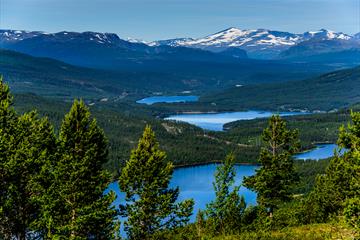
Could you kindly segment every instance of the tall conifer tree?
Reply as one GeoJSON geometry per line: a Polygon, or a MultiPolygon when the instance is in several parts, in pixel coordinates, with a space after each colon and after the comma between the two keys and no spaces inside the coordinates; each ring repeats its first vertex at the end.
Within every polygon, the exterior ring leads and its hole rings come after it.
{"type": "Polygon", "coordinates": [[[285,121],[280,118],[280,116],[272,116],[269,121],[269,126],[263,131],[262,138],[265,145],[261,151],[259,161],[261,167],[257,170],[255,175],[244,179],[244,185],[257,193],[257,200],[259,204],[269,209],[270,215],[271,216],[274,209],[278,207],[283,202],[291,199],[291,188],[298,179],[298,177],[295,171],[293,161],[293,154],[297,152],[299,148],[298,134],[297,130],[291,130],[287,129],[285,121]]]}
{"type": "Polygon", "coordinates": [[[123,169],[119,181],[120,189],[126,193],[126,205],[120,206],[122,211],[122,215],[127,218],[125,225],[125,229],[130,239],[151,239],[157,234],[163,230],[173,229],[187,223],[192,212],[194,203],[193,200],[186,200],[180,203],[176,203],[179,193],[179,188],[172,189],[168,188],[172,175],[174,167],[172,163],[166,160],[166,154],[159,149],[159,145],[151,128],[147,125],[136,149],[132,151],[130,158],[123,169]]]}
{"type": "Polygon", "coordinates": [[[41,173],[49,160],[56,150],[56,142],[52,127],[47,119],[40,119],[35,112],[27,113],[18,117],[11,106],[11,96],[8,88],[0,79],[0,123],[1,126],[0,131],[0,170],[1,191],[0,202],[0,231],[4,239],[24,239],[31,234],[30,227],[39,215],[40,207],[36,199],[40,193],[37,186],[42,181],[41,177],[41,173]]]}
{"type": "Polygon", "coordinates": [[[111,239],[114,233],[115,225],[116,210],[111,205],[115,198],[115,193],[104,194],[104,191],[110,182],[110,175],[102,168],[107,159],[107,142],[103,132],[97,125],[96,120],[91,118],[89,110],[82,101],[75,101],[70,111],[65,117],[60,130],[59,141],[59,155],[53,171],[53,183],[47,192],[45,198],[48,205],[44,207],[43,216],[46,226],[45,238],[75,239],[111,239]]]}

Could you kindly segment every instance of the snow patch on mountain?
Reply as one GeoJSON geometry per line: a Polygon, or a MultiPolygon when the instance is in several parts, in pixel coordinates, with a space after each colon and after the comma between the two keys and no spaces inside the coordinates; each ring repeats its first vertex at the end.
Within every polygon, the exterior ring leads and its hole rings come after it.
{"type": "Polygon", "coordinates": [[[18,30],[0,30],[0,43],[15,42],[21,41],[25,39],[41,35],[42,34],[44,34],[44,32],[36,31],[31,31],[33,32],[28,31],[18,30]]]}
{"type": "Polygon", "coordinates": [[[285,50],[302,42],[310,40],[350,40],[355,37],[339,32],[340,33],[324,29],[317,31],[311,31],[300,34],[263,29],[243,30],[233,27],[227,29],[205,37],[196,39],[186,38],[164,40],[152,42],[148,45],[153,46],[165,45],[174,46],[180,46],[205,49],[216,52],[223,51],[228,48],[233,47],[237,47],[247,51],[250,56],[267,58],[276,55],[285,50]]]}

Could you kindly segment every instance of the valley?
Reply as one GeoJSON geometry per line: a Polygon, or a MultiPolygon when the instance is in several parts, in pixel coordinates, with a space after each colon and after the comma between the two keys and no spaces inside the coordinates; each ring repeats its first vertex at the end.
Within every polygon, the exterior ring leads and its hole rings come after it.
{"type": "MultiPolygon", "coordinates": [[[[258,152],[262,146],[260,136],[263,128],[268,123],[266,118],[236,121],[225,124],[226,131],[211,131],[204,133],[203,129],[187,123],[169,121],[157,118],[152,115],[151,106],[139,107],[135,108],[132,104],[119,103],[115,105],[105,102],[89,107],[110,140],[110,146],[109,162],[104,166],[111,171],[114,176],[128,158],[131,149],[135,146],[143,128],[146,124],[150,124],[156,132],[163,149],[167,151],[169,159],[173,161],[175,165],[182,166],[213,162],[217,162],[224,158],[226,154],[231,151],[235,153],[237,163],[257,163],[258,152]]],[[[303,151],[314,148],[316,143],[334,143],[337,138],[338,128],[349,120],[349,110],[342,110],[335,113],[311,114],[289,116],[285,117],[292,129],[298,128],[301,133],[300,137],[303,151]]],[[[61,118],[70,106],[70,102],[65,102],[54,99],[50,99],[30,94],[15,94],[15,108],[21,112],[37,109],[41,115],[46,116],[57,126],[59,126],[61,118]]],[[[355,110],[359,108],[355,106],[351,108],[355,110]]]]}
{"type": "MultiPolygon", "coordinates": [[[[116,69],[92,68],[82,63],[78,66],[60,61],[68,58],[53,59],[33,56],[8,50],[0,50],[0,71],[16,95],[15,100],[17,109],[23,112],[36,108],[58,126],[61,118],[73,98],[84,98],[110,139],[110,160],[106,167],[116,176],[119,168],[124,164],[143,128],[147,124],[151,124],[157,133],[161,144],[168,153],[171,160],[177,165],[188,165],[218,161],[224,158],[227,152],[235,151],[237,162],[255,163],[261,146],[259,137],[261,133],[259,126],[265,126],[266,120],[258,117],[268,117],[273,113],[281,113],[289,122],[290,126],[301,130],[302,150],[315,147],[316,143],[335,142],[338,127],[349,119],[348,110],[358,102],[357,93],[360,88],[357,68],[341,70],[325,74],[339,67],[331,67],[326,63],[294,63],[275,60],[234,59],[229,56],[217,58],[217,54],[200,50],[179,49],[169,46],[159,52],[177,49],[170,54],[183,54],[175,59],[166,55],[166,63],[157,57],[149,62],[137,63],[134,69],[127,64],[135,64],[125,57],[126,65],[116,69]],[[191,54],[201,54],[214,57],[199,59],[191,54]],[[191,124],[168,120],[182,120],[191,124]],[[210,131],[205,133],[203,128],[210,131]],[[253,109],[262,111],[249,111],[253,109]]],[[[53,44],[42,46],[37,42],[47,37],[40,33],[29,33],[23,40],[37,47],[44,48],[37,55],[58,58],[54,55],[40,54],[44,52],[53,54],[57,52],[48,50],[53,44]],[[36,43],[31,43],[35,37],[36,43]]],[[[123,44],[137,52],[152,47],[125,42],[113,35],[102,35],[110,45],[114,42],[123,44]]],[[[67,47],[68,41],[64,41],[68,35],[63,32],[51,37],[51,41],[58,41],[62,49],[67,47]]],[[[97,33],[74,33],[70,36],[87,41],[84,37],[95,36],[97,33]]],[[[92,50],[103,51],[102,43],[90,40],[92,50]]],[[[98,57],[100,52],[85,52],[98,57]]],[[[71,40],[70,44],[77,44],[76,40],[71,40]]],[[[85,60],[85,55],[78,55],[85,60]]]]}
{"type": "Polygon", "coordinates": [[[31,0],[0,0],[0,240],[360,240],[360,0],[31,0]]]}

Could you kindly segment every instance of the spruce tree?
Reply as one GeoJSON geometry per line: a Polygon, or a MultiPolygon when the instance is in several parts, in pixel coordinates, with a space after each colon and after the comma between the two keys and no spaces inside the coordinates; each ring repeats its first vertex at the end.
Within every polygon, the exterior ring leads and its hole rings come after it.
{"type": "Polygon", "coordinates": [[[16,121],[16,117],[15,112],[12,106],[12,97],[10,93],[8,85],[4,83],[2,77],[0,77],[0,237],[7,239],[11,238],[12,231],[11,230],[11,225],[9,221],[6,213],[5,204],[7,194],[8,184],[10,177],[6,167],[6,164],[8,160],[8,156],[10,155],[11,144],[10,140],[14,135],[16,121]]]}
{"type": "Polygon", "coordinates": [[[115,193],[104,194],[104,191],[110,182],[110,176],[102,167],[107,160],[107,142],[103,132],[97,125],[96,120],[91,118],[89,110],[82,101],[75,100],[70,111],[65,117],[62,123],[59,136],[59,155],[54,167],[52,174],[52,184],[44,195],[43,200],[45,202],[42,214],[42,222],[45,229],[44,233],[44,237],[50,239],[111,239],[114,233],[115,225],[116,210],[111,205],[115,198],[115,193]]]}
{"type": "Polygon", "coordinates": [[[209,223],[213,224],[212,229],[214,229],[216,234],[228,234],[237,230],[238,230],[241,225],[242,216],[246,207],[245,201],[243,197],[238,194],[240,186],[234,186],[236,173],[234,168],[235,160],[233,154],[229,154],[226,158],[223,164],[219,165],[215,173],[215,180],[213,184],[215,192],[215,200],[208,204],[206,209],[206,213],[209,223]]]}
{"type": "Polygon", "coordinates": [[[259,160],[261,167],[256,170],[256,175],[244,178],[244,185],[257,193],[257,202],[269,210],[270,216],[272,216],[273,210],[279,206],[283,202],[291,199],[291,189],[293,185],[298,179],[298,177],[295,171],[293,161],[293,154],[297,152],[299,148],[298,134],[298,130],[291,130],[287,129],[285,121],[280,118],[280,116],[272,116],[269,121],[269,125],[263,132],[262,137],[265,147],[262,148],[259,160]]]}
{"type": "Polygon", "coordinates": [[[179,193],[179,188],[170,189],[169,185],[172,175],[174,167],[172,163],[166,160],[166,154],[159,149],[159,145],[151,128],[147,125],[142,136],[139,141],[137,148],[133,150],[130,157],[122,171],[119,181],[119,185],[121,190],[126,193],[126,205],[120,206],[122,216],[127,217],[125,224],[125,229],[130,239],[150,239],[164,230],[174,229],[187,223],[192,212],[194,203],[193,200],[186,200],[180,203],[176,203],[179,193]]]}
{"type": "Polygon", "coordinates": [[[35,112],[27,113],[18,117],[11,105],[11,97],[8,87],[0,80],[0,93],[1,97],[0,104],[1,108],[0,113],[1,122],[0,135],[0,163],[1,167],[0,174],[1,187],[0,206],[0,233],[4,239],[24,239],[30,235],[30,227],[35,222],[40,211],[40,206],[36,199],[40,193],[38,190],[37,185],[41,183],[41,173],[56,150],[56,142],[52,127],[47,119],[40,119],[35,112]]]}

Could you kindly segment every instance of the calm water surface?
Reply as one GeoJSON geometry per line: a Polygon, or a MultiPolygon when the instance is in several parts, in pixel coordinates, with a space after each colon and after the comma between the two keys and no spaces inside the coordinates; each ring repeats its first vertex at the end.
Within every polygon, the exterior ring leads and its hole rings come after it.
{"type": "MultiPolygon", "coordinates": [[[[196,217],[197,212],[201,209],[205,209],[207,204],[211,202],[216,197],[213,188],[214,174],[218,164],[207,164],[209,165],[204,165],[189,167],[178,168],[174,170],[173,177],[170,184],[171,187],[179,187],[180,189],[179,201],[192,198],[195,202],[194,213],[191,218],[191,221],[194,222],[196,217]]],[[[319,144],[316,148],[307,152],[295,155],[295,159],[311,159],[316,160],[331,157],[334,153],[334,149],[338,146],[335,144],[319,144]]],[[[259,166],[251,165],[236,165],[236,180],[235,185],[240,185],[242,182],[244,177],[254,175],[255,171],[259,166]]],[[[121,192],[117,182],[112,182],[107,191],[112,190],[116,193],[117,198],[113,204],[118,207],[121,204],[125,204],[125,194],[121,192]]],[[[256,194],[245,187],[240,187],[239,194],[244,196],[247,205],[256,205],[256,194]]],[[[123,230],[123,223],[121,229],[122,236],[125,237],[125,233],[123,230]]]]}
{"type": "Polygon", "coordinates": [[[198,101],[199,97],[197,96],[156,96],[152,97],[149,97],[136,101],[137,103],[151,105],[155,103],[169,103],[188,102],[194,102],[198,101]]]}
{"type": "MultiPolygon", "coordinates": [[[[205,209],[207,203],[211,202],[215,196],[212,183],[214,180],[214,175],[217,165],[218,164],[208,164],[199,166],[179,168],[175,169],[170,185],[173,187],[179,186],[180,192],[179,201],[191,198],[195,200],[194,213],[191,220],[194,221],[197,213],[199,209],[205,209]]],[[[259,166],[247,165],[236,165],[236,185],[240,185],[244,176],[250,176],[254,174],[255,170],[259,166]]],[[[247,204],[252,205],[256,205],[256,194],[242,186],[239,193],[245,197],[247,204]]],[[[117,195],[115,205],[124,204],[125,194],[120,191],[116,181],[109,186],[109,189],[115,191],[117,195]]]]}
{"type": "Polygon", "coordinates": [[[263,111],[244,111],[242,112],[237,112],[215,113],[188,114],[179,114],[170,116],[164,119],[168,120],[172,120],[186,122],[197,126],[206,130],[218,131],[222,131],[224,124],[235,121],[242,120],[249,120],[259,118],[266,118],[271,116],[274,114],[278,114],[281,116],[287,116],[304,114],[306,113],[294,112],[284,112],[278,113],[263,111]]]}
{"type": "Polygon", "coordinates": [[[307,160],[311,159],[312,160],[316,160],[328,158],[334,156],[334,151],[337,147],[337,145],[335,144],[318,144],[316,148],[306,152],[295,155],[295,159],[300,159],[307,160]]]}
{"type": "MultiPolygon", "coordinates": [[[[179,201],[191,198],[195,199],[195,214],[200,209],[204,209],[207,203],[211,202],[215,196],[213,189],[214,174],[218,164],[208,164],[199,166],[176,168],[174,171],[170,186],[173,187],[179,186],[180,192],[179,201]]],[[[326,158],[333,156],[334,150],[337,147],[336,144],[322,144],[317,146],[317,148],[307,152],[295,155],[295,159],[311,159],[316,160],[326,158]]],[[[239,185],[242,183],[243,177],[253,175],[258,166],[252,165],[236,165],[236,180],[235,185],[239,185]]],[[[256,194],[242,186],[239,193],[245,197],[247,204],[256,205],[256,194]]],[[[115,191],[117,195],[115,205],[124,204],[125,194],[120,191],[117,182],[110,183],[109,190],[115,191]]]]}

